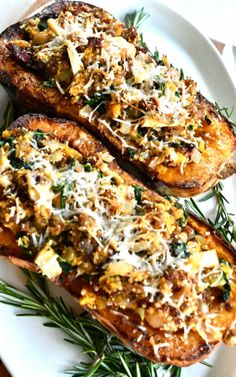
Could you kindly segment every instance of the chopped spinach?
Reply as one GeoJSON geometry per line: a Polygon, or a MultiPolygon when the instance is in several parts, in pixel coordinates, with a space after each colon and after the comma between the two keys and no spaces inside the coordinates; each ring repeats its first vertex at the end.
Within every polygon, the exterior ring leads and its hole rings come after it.
{"type": "Polygon", "coordinates": [[[178,223],[181,228],[185,226],[186,222],[186,218],[184,216],[182,219],[181,217],[178,221],[178,223]]]}
{"type": "Polygon", "coordinates": [[[10,150],[14,149],[14,143],[13,145],[14,138],[10,137],[8,138],[2,138],[0,141],[0,147],[4,146],[5,144],[9,144],[10,150]]]}
{"type": "MultiPolygon", "coordinates": [[[[110,99],[111,95],[106,91],[102,91],[100,92],[96,92],[92,97],[84,99],[84,104],[88,105],[92,108],[94,109],[97,108],[97,110],[99,113],[101,115],[106,113],[106,108],[105,103],[110,99]]],[[[114,87],[112,86],[111,85],[110,90],[114,90],[114,87]]]]}
{"type": "Polygon", "coordinates": [[[60,257],[58,261],[60,266],[61,267],[63,272],[66,274],[67,274],[73,270],[73,266],[72,266],[67,262],[63,260],[60,257]]]}
{"type": "Polygon", "coordinates": [[[188,130],[192,131],[194,127],[191,123],[188,127],[188,130]]]}
{"type": "Polygon", "coordinates": [[[10,159],[10,163],[13,168],[18,170],[23,168],[28,170],[32,170],[33,166],[33,164],[31,163],[26,162],[23,160],[19,158],[15,157],[11,157],[10,159]]]}
{"type": "Polygon", "coordinates": [[[231,263],[224,259],[225,258],[220,258],[219,261],[220,264],[223,264],[227,266],[231,267],[231,263]]]}
{"type": "Polygon", "coordinates": [[[74,182],[65,183],[59,182],[56,186],[52,186],[52,191],[55,193],[60,193],[60,206],[61,208],[65,208],[65,205],[66,201],[69,197],[74,188],[74,182]]]}
{"type": "Polygon", "coordinates": [[[179,242],[173,242],[171,245],[171,250],[172,254],[176,257],[185,258],[183,259],[189,258],[190,254],[190,252],[188,252],[187,244],[181,241],[177,241],[179,242]]]}
{"type": "Polygon", "coordinates": [[[148,129],[140,126],[139,125],[137,131],[140,136],[144,137],[147,133],[148,129]]]}
{"type": "Polygon", "coordinates": [[[231,286],[228,278],[227,277],[225,272],[223,272],[223,277],[226,282],[223,286],[222,289],[223,287],[223,292],[222,296],[223,300],[227,302],[229,300],[231,291],[231,286]]]}
{"type": "Polygon", "coordinates": [[[92,170],[92,165],[89,163],[87,163],[82,166],[84,166],[84,170],[87,172],[91,172],[92,170]]]}
{"type": "Polygon", "coordinates": [[[5,144],[9,144],[10,149],[9,154],[9,158],[11,166],[15,169],[17,169],[17,170],[22,168],[32,170],[33,166],[33,164],[29,162],[24,161],[24,160],[17,157],[16,156],[16,151],[14,143],[13,144],[14,138],[9,137],[11,138],[2,138],[0,141],[0,147],[4,146],[5,144]]]}
{"type": "Polygon", "coordinates": [[[63,185],[62,183],[58,183],[57,185],[53,186],[52,185],[52,190],[54,193],[58,193],[61,192],[63,185]]]}
{"type": "MultiPolygon", "coordinates": [[[[231,291],[231,287],[229,279],[225,271],[223,271],[223,279],[225,283],[224,284],[222,287],[223,290],[222,295],[223,300],[227,302],[229,300],[231,291]]],[[[226,267],[230,268],[232,267],[230,263],[226,260],[222,258],[218,260],[221,265],[228,266],[226,267]]],[[[222,271],[223,269],[225,267],[222,267],[222,271]]]]}
{"type": "Polygon", "coordinates": [[[137,202],[138,205],[142,205],[142,192],[146,191],[143,189],[145,188],[140,187],[142,186],[136,185],[132,187],[134,188],[134,190],[135,198],[137,202]]]}
{"type": "Polygon", "coordinates": [[[69,163],[69,167],[70,169],[74,169],[75,165],[75,159],[74,158],[70,158],[69,163]]]}
{"type": "Polygon", "coordinates": [[[134,159],[136,152],[136,150],[132,148],[128,147],[127,150],[128,154],[130,159],[134,159]]]}
{"type": "Polygon", "coordinates": [[[180,146],[180,144],[176,142],[172,142],[171,141],[170,146],[174,148],[179,148],[180,146]]]}
{"type": "Polygon", "coordinates": [[[56,87],[56,84],[55,79],[50,79],[48,80],[43,82],[43,86],[47,87],[52,88],[56,87]]]}
{"type": "Polygon", "coordinates": [[[47,22],[42,20],[43,21],[40,21],[38,25],[38,29],[41,31],[43,31],[48,28],[48,26],[47,22]]]}

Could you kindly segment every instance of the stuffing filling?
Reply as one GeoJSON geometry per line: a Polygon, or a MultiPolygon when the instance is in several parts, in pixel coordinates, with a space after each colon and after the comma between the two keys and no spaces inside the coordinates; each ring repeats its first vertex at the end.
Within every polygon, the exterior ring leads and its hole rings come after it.
{"type": "Polygon", "coordinates": [[[86,6],[79,14],[74,14],[72,8],[61,12],[54,18],[43,19],[33,18],[22,25],[23,38],[19,40],[13,40],[8,44],[8,48],[17,60],[43,75],[43,83],[45,87],[54,87],[76,104],[81,118],[92,123],[99,124],[107,128],[108,132],[122,145],[122,151],[127,154],[130,159],[144,162],[152,172],[160,164],[179,168],[182,174],[187,163],[199,163],[208,143],[205,133],[206,127],[210,125],[212,121],[207,114],[195,110],[196,94],[196,83],[190,79],[185,79],[182,71],[175,68],[169,63],[166,55],[161,58],[156,54],[152,55],[146,46],[140,46],[140,38],[135,29],[125,27],[123,23],[116,21],[113,17],[103,10],[96,8],[87,10],[86,6]]]}
{"type": "Polygon", "coordinates": [[[218,316],[221,310],[227,306],[230,310],[231,283],[233,268],[227,260],[218,258],[216,250],[211,247],[208,236],[199,234],[192,225],[187,213],[178,202],[167,200],[158,196],[150,199],[150,193],[142,186],[127,183],[114,168],[113,157],[106,151],[98,152],[88,160],[75,150],[39,130],[34,132],[21,129],[4,131],[0,140],[0,223],[13,232],[24,257],[35,262],[44,275],[52,279],[71,274],[89,283],[88,289],[81,292],[81,304],[91,309],[102,310],[110,306],[121,311],[131,310],[135,313],[143,326],[151,326],[165,332],[171,334],[181,331],[186,338],[190,331],[196,331],[206,341],[222,340],[222,331],[218,323],[218,316]]]}

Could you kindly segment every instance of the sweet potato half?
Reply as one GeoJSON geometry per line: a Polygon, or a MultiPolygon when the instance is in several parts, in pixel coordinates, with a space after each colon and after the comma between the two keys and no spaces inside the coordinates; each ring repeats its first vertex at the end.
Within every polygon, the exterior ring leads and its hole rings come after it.
{"type": "Polygon", "coordinates": [[[227,344],[235,345],[236,293],[236,251],[224,242],[210,227],[191,215],[187,215],[181,206],[175,201],[170,202],[148,189],[121,169],[103,145],[75,123],[67,120],[51,119],[43,115],[25,115],[13,123],[12,127],[4,132],[0,140],[0,167],[1,173],[0,188],[0,255],[16,265],[46,274],[52,281],[62,286],[73,295],[86,310],[127,345],[154,362],[161,362],[181,366],[187,366],[206,358],[216,345],[223,341],[227,344]],[[55,174],[59,174],[59,183],[55,181],[55,174]],[[87,176],[87,180],[86,189],[83,183],[87,176]],[[98,195],[94,193],[94,184],[98,195]],[[128,250],[124,251],[125,244],[128,250]]]}
{"type": "Polygon", "coordinates": [[[232,175],[236,169],[232,159],[235,149],[236,139],[230,122],[208,101],[196,90],[194,81],[182,78],[180,72],[169,64],[166,57],[155,60],[145,48],[139,46],[139,38],[135,29],[128,29],[103,10],[81,2],[58,1],[30,19],[32,29],[25,28],[26,20],[11,26],[2,33],[0,39],[0,81],[12,97],[32,111],[41,112],[77,121],[90,131],[128,162],[151,180],[153,185],[157,186],[162,194],[187,197],[207,191],[221,179],[232,175]],[[48,48],[46,42],[59,33],[54,21],[49,23],[51,28],[47,34],[43,28],[48,28],[47,21],[62,17],[67,11],[74,16],[83,14],[97,17],[107,29],[114,23],[110,31],[90,36],[81,46],[73,38],[67,42],[70,60],[65,49],[64,55],[51,60],[48,66],[43,57],[36,65],[29,59],[41,43],[48,48]],[[114,71],[114,80],[108,85],[104,80],[105,72],[110,69],[114,71]],[[121,55],[116,62],[116,66],[107,61],[106,48],[110,51],[110,60],[117,52],[121,55]],[[151,85],[143,98],[134,99],[134,94],[144,90],[151,85]],[[156,70],[162,73],[149,80],[145,75],[156,70]],[[102,44],[112,35],[113,40],[107,45],[102,44]],[[64,59],[62,65],[58,67],[59,59],[64,59]],[[35,35],[35,19],[37,31],[40,35],[35,35]],[[97,64],[96,70],[92,71],[92,66],[97,64]],[[177,110],[167,110],[171,106],[177,110]],[[101,63],[108,66],[101,67],[101,63]]]}

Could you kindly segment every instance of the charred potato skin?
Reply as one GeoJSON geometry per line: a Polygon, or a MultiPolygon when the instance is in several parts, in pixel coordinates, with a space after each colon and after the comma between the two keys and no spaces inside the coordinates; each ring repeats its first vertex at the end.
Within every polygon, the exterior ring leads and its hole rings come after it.
{"type": "MultiPolygon", "coordinates": [[[[157,187],[161,194],[188,197],[207,191],[221,179],[231,175],[236,172],[236,165],[229,162],[234,152],[236,144],[236,137],[233,131],[232,125],[225,117],[221,115],[213,104],[208,101],[198,92],[196,98],[194,111],[199,112],[205,111],[213,116],[217,124],[218,129],[222,128],[222,134],[224,138],[224,150],[220,155],[214,145],[214,141],[211,141],[210,149],[206,156],[202,156],[202,160],[200,164],[193,163],[187,164],[182,175],[178,167],[173,167],[160,164],[152,171],[143,163],[137,160],[130,161],[127,151],[122,156],[122,147],[121,142],[110,133],[107,128],[97,121],[89,122],[80,116],[79,112],[83,105],[83,103],[73,104],[69,97],[64,96],[56,89],[43,86],[43,80],[36,73],[24,66],[14,60],[5,45],[12,40],[20,38],[22,34],[20,27],[22,23],[18,23],[6,29],[1,35],[0,40],[0,81],[11,96],[17,101],[31,110],[65,118],[79,122],[87,129],[98,137],[120,157],[128,162],[142,174],[146,174],[152,185],[157,187]]],[[[41,13],[34,16],[43,19],[49,17],[56,17],[61,11],[69,9],[79,13],[81,10],[88,11],[96,7],[80,2],[73,2],[59,1],[44,9],[41,13]]]]}
{"type": "MultiPolygon", "coordinates": [[[[208,356],[217,344],[217,342],[205,342],[196,332],[192,332],[185,340],[183,336],[168,338],[169,346],[161,349],[155,355],[151,340],[153,336],[157,336],[161,344],[166,342],[165,334],[159,330],[153,328],[145,322],[146,332],[141,342],[138,339],[141,333],[140,327],[141,323],[140,317],[134,312],[128,309],[118,312],[113,306],[95,310],[92,310],[84,304],[84,309],[88,310],[94,318],[95,318],[111,331],[127,345],[154,362],[160,362],[167,363],[179,366],[187,366],[202,360],[208,356]]],[[[47,133],[52,133],[54,138],[62,142],[68,142],[69,146],[80,152],[85,158],[89,158],[98,152],[106,150],[104,146],[86,131],[79,127],[74,123],[67,120],[51,119],[43,115],[28,115],[28,114],[15,121],[10,128],[23,128],[27,130],[34,131],[39,129],[47,133]]],[[[15,265],[29,269],[38,272],[37,266],[26,258],[21,250],[16,243],[15,237],[11,232],[0,225],[0,256],[8,260],[15,265]]],[[[201,235],[206,237],[206,232],[208,232],[210,247],[216,248],[219,258],[223,258],[229,261],[232,265],[236,265],[236,252],[232,246],[220,238],[218,234],[206,224],[190,214],[189,221],[191,226],[201,235]]],[[[93,289],[83,277],[76,277],[74,273],[67,274],[63,273],[53,282],[63,287],[68,291],[80,302],[83,296],[83,291],[92,292],[93,289]]],[[[224,309],[223,313],[228,320],[232,322],[232,318],[236,316],[236,271],[235,271],[232,285],[231,310],[224,309]]],[[[112,169],[121,176],[130,185],[141,184],[120,168],[115,161],[112,161],[112,169]]],[[[148,189],[148,194],[153,199],[164,201],[158,194],[148,189]]],[[[227,327],[225,331],[227,333],[229,329],[227,327]]]]}

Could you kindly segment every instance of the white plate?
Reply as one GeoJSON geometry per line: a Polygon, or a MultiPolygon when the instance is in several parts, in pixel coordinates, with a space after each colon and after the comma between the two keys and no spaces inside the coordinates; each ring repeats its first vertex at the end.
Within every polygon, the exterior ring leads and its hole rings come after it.
{"type": "MultiPolygon", "coordinates": [[[[165,52],[176,67],[182,67],[186,75],[192,77],[198,82],[200,91],[209,99],[216,101],[221,105],[232,107],[236,99],[236,95],[234,86],[219,54],[209,41],[194,27],[179,15],[158,0],[145,0],[145,10],[151,15],[143,26],[144,36],[149,46],[153,48],[157,47],[161,52],[165,52]]],[[[23,318],[14,316],[17,310],[0,303],[0,356],[10,371],[13,377],[60,377],[65,376],[63,372],[66,368],[70,368],[81,360],[81,354],[77,348],[63,341],[64,334],[54,329],[46,328],[42,326],[43,319],[29,317],[23,318]]],[[[210,369],[199,364],[185,369],[181,377],[220,377],[224,376],[231,377],[236,377],[236,369],[235,365],[236,355],[236,348],[227,348],[221,345],[213,354],[210,360],[214,367],[210,369]]],[[[127,12],[140,9],[144,4],[144,0],[120,0],[115,2],[108,0],[87,1],[99,5],[108,10],[116,16],[122,19],[127,12]]],[[[18,287],[23,287],[24,280],[20,270],[1,260],[0,265],[0,279],[7,281],[18,287]]],[[[236,177],[228,179],[225,183],[225,191],[226,197],[230,198],[230,211],[236,213],[236,200],[235,196],[236,186],[236,177]]],[[[204,205],[204,212],[213,216],[214,202],[204,205]]],[[[57,294],[62,295],[70,302],[72,302],[64,291],[57,289],[57,294]]],[[[2,108],[6,97],[1,93],[0,100],[0,108],[2,108]]],[[[236,111],[233,118],[236,120],[236,111]]]]}
{"type": "Polygon", "coordinates": [[[227,44],[224,49],[223,52],[222,57],[225,64],[230,74],[236,88],[236,47],[232,45],[228,44],[227,44]]]}

